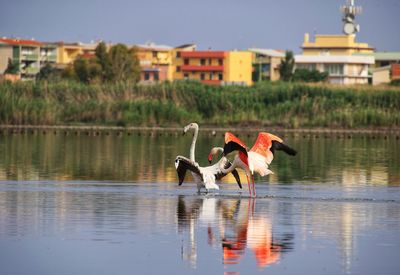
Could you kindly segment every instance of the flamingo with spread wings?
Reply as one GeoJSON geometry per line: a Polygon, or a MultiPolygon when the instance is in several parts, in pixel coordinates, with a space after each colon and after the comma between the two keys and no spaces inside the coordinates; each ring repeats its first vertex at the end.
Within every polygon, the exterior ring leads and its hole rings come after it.
{"type": "MultiPolygon", "coordinates": [[[[231,165],[230,161],[221,160],[215,164],[210,166],[202,167],[195,161],[195,147],[198,135],[199,127],[197,123],[191,123],[184,127],[184,133],[191,129],[195,130],[190,149],[190,159],[183,156],[177,156],[175,160],[175,167],[178,175],[179,181],[179,185],[183,184],[187,170],[190,171],[197,184],[199,194],[202,187],[206,188],[207,193],[209,189],[219,189],[219,187],[216,183],[216,180],[220,180],[228,174],[222,172],[220,168],[221,166],[227,170],[231,165]],[[223,164],[220,163],[223,161],[223,164]]],[[[242,188],[239,175],[236,169],[230,169],[230,173],[232,173],[236,180],[240,188],[242,188]]],[[[223,152],[223,148],[216,147],[211,150],[209,157],[219,152],[223,152]]]]}
{"type": "Polygon", "coordinates": [[[261,176],[265,176],[272,173],[268,168],[273,159],[275,151],[281,150],[288,154],[293,156],[297,154],[295,150],[283,143],[282,139],[272,134],[264,132],[260,132],[255,143],[249,151],[244,142],[230,132],[225,132],[225,142],[223,154],[223,161],[220,162],[220,168],[223,173],[228,173],[232,170],[238,167],[243,169],[245,171],[249,188],[249,192],[250,196],[256,196],[256,190],[254,180],[254,172],[258,173],[261,176]],[[240,152],[235,157],[230,167],[226,169],[224,164],[227,159],[225,156],[234,151],[240,152]],[[251,185],[250,183],[250,179],[251,177],[251,185]]]}

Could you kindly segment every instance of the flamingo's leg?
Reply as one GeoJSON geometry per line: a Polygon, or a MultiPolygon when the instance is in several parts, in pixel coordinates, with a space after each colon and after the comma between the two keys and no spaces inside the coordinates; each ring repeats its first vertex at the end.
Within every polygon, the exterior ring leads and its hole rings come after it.
{"type": "Polygon", "coordinates": [[[254,214],[255,206],[255,200],[257,199],[253,198],[252,198],[250,200],[251,202],[251,206],[250,207],[252,216],[254,214]]]}
{"type": "Polygon", "coordinates": [[[251,185],[249,177],[246,172],[246,176],[248,185],[248,187],[250,198],[252,196],[251,185]]]}
{"type": "Polygon", "coordinates": [[[256,197],[256,189],[255,185],[254,176],[253,175],[251,176],[252,180],[252,184],[253,192],[253,196],[256,197]]]}

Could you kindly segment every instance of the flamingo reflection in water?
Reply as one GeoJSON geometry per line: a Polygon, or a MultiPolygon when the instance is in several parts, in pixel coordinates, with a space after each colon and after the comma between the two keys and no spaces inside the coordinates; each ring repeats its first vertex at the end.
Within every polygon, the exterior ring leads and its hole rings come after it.
{"type": "MultiPolygon", "coordinates": [[[[285,234],[279,238],[275,238],[272,233],[272,224],[270,219],[263,216],[258,216],[255,212],[255,199],[222,199],[213,197],[209,198],[203,198],[191,204],[189,208],[181,206],[186,205],[185,200],[182,196],[178,204],[181,212],[184,208],[186,214],[178,214],[178,225],[184,223],[188,224],[190,234],[194,235],[189,239],[196,240],[195,236],[196,232],[194,228],[195,222],[198,222],[197,229],[202,225],[206,226],[209,245],[213,247],[222,247],[223,264],[228,265],[238,264],[243,258],[247,251],[251,251],[255,258],[259,268],[264,268],[279,261],[282,253],[292,249],[293,234],[285,234]]],[[[191,244],[192,247],[197,245],[197,241],[191,244]]],[[[196,253],[197,260],[197,249],[196,253]]]]}

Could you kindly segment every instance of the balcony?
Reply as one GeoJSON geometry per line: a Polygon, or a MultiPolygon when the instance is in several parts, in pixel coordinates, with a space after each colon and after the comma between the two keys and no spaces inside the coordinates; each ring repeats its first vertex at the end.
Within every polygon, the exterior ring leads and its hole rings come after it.
{"type": "Polygon", "coordinates": [[[187,71],[193,71],[212,72],[217,71],[222,72],[224,68],[223,66],[210,66],[188,65],[182,65],[181,68],[181,70],[186,72],[187,71]]]}
{"type": "Polygon", "coordinates": [[[221,51],[181,51],[181,57],[184,58],[224,58],[225,56],[225,52],[221,51]]]}
{"type": "Polygon", "coordinates": [[[38,54],[22,54],[21,59],[22,60],[29,60],[36,61],[38,58],[38,54]]]}
{"type": "Polygon", "coordinates": [[[56,62],[57,58],[57,56],[55,55],[44,55],[42,56],[41,57],[41,61],[56,62]]]}

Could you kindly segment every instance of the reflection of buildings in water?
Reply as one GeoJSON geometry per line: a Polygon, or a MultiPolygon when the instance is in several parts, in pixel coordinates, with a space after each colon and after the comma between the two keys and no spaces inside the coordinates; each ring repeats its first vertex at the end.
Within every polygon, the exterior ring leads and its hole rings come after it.
{"type": "Polygon", "coordinates": [[[337,201],[323,202],[313,201],[299,204],[298,209],[302,215],[301,220],[303,235],[303,239],[302,243],[307,243],[307,238],[317,238],[336,242],[340,257],[340,261],[343,273],[348,274],[352,272],[353,266],[357,259],[361,249],[357,246],[359,236],[362,236],[364,232],[375,225],[380,224],[382,217],[391,217],[392,220],[400,218],[394,214],[399,212],[390,213],[392,209],[398,208],[396,205],[365,202],[335,202],[337,201]]]}
{"type": "MultiPolygon", "coordinates": [[[[0,160],[0,180],[37,180],[41,179],[70,180],[78,179],[138,181],[177,182],[176,174],[173,163],[175,156],[183,152],[187,152],[190,145],[190,140],[154,135],[133,133],[129,136],[117,136],[115,132],[110,132],[108,136],[103,131],[101,135],[88,135],[83,131],[77,135],[71,130],[66,138],[61,130],[56,136],[52,132],[42,135],[39,130],[38,134],[4,136],[0,141],[0,150],[3,154],[0,160]]],[[[272,170],[277,173],[271,175],[266,179],[270,184],[285,181],[291,182],[311,177],[321,181],[328,180],[341,181],[345,185],[370,183],[374,185],[400,185],[399,159],[396,153],[397,145],[388,141],[374,142],[374,150],[370,151],[369,142],[365,144],[356,139],[336,141],[320,139],[295,145],[301,149],[298,162],[286,163],[286,158],[277,158],[273,165],[272,170]],[[370,160],[370,154],[379,155],[379,162],[370,160]]],[[[200,163],[206,162],[206,156],[201,157],[201,153],[208,151],[210,142],[216,140],[203,137],[198,149],[200,163]]],[[[234,179],[230,176],[223,178],[223,182],[235,183],[234,179]]],[[[293,140],[294,144],[301,141],[293,140]]],[[[245,179],[244,173],[240,178],[245,179]]]]}
{"type": "Polygon", "coordinates": [[[183,249],[182,257],[190,262],[193,268],[196,266],[197,255],[196,246],[196,233],[194,227],[196,219],[207,228],[208,244],[214,247],[222,246],[222,251],[223,263],[227,265],[238,264],[246,252],[246,248],[251,251],[255,258],[259,268],[263,268],[279,261],[282,252],[291,250],[293,238],[293,234],[286,234],[284,238],[278,239],[273,237],[271,221],[267,218],[255,215],[255,200],[234,200],[211,198],[203,198],[194,202],[189,202],[190,206],[186,207],[186,200],[181,196],[178,202],[178,225],[181,230],[185,226],[189,235],[189,241],[183,249]]]}
{"type": "Polygon", "coordinates": [[[380,165],[376,165],[368,169],[364,169],[356,167],[344,168],[341,174],[342,176],[341,181],[343,186],[366,185],[370,184],[373,185],[388,185],[389,181],[389,174],[386,167],[380,165]]]}
{"type": "MultiPolygon", "coordinates": [[[[346,168],[342,170],[341,177],[341,182],[344,187],[349,186],[359,185],[363,185],[366,183],[367,179],[366,170],[364,169],[346,168]]],[[[346,191],[346,187],[344,190],[346,191]]]]}

